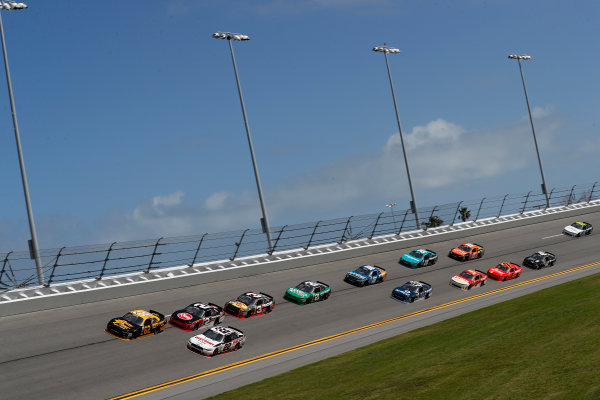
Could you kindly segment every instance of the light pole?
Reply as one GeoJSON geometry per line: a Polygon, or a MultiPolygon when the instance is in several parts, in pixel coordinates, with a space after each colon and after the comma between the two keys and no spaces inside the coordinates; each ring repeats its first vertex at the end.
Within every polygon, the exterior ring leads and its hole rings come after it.
{"type": "Polygon", "coordinates": [[[386,207],[389,207],[391,210],[391,212],[393,220],[394,227],[394,231],[396,231],[397,228],[395,219],[393,207],[396,206],[396,203],[389,203],[391,204],[386,204],[386,207]]]}
{"type": "MultiPolygon", "coordinates": [[[[0,36],[2,45],[8,91],[11,109],[14,131],[17,149],[23,188],[25,199],[31,236],[29,247],[32,258],[35,260],[39,285],[45,285],[37,238],[32,208],[31,205],[24,161],[22,151],[15,106],[11,81],[3,28],[1,16],[0,17],[0,36]]],[[[18,3],[11,1],[6,2],[2,0],[0,2],[0,10],[16,10],[28,8],[25,3],[18,3]]]]}
{"type": "Polygon", "coordinates": [[[387,46],[383,46],[375,46],[372,51],[379,52],[384,54],[393,100],[396,116],[402,147],[405,164],[407,173],[408,181],[412,199],[410,203],[410,207],[415,216],[415,218],[417,229],[420,229],[420,222],[417,205],[413,188],[405,147],[397,105],[389,63],[387,53],[400,53],[399,49],[387,46]]]}
{"type": "Polygon", "coordinates": [[[511,54],[507,57],[510,59],[516,59],[518,63],[523,87],[528,111],[534,142],[538,160],[539,164],[540,171],[542,179],[542,183],[541,187],[543,192],[545,196],[547,208],[551,207],[550,206],[550,201],[548,196],[546,183],[541,159],[538,146],[534,125],[527,92],[522,69],[521,60],[530,60],[531,56],[527,55],[515,54],[511,54]]]}
{"type": "Polygon", "coordinates": [[[246,111],[244,103],[233,49],[232,40],[243,41],[250,40],[249,36],[243,34],[227,32],[217,32],[212,35],[213,38],[220,39],[227,39],[231,54],[234,70],[237,85],[247,136],[251,156],[254,172],[258,193],[262,214],[261,224],[263,231],[267,236],[269,251],[272,251],[273,247],[269,224],[261,186],[259,174],[253,147],[246,111]]]}

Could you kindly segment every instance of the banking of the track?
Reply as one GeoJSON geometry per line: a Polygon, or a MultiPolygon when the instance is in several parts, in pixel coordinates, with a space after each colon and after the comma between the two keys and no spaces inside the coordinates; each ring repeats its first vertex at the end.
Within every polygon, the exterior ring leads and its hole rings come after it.
{"type": "Polygon", "coordinates": [[[413,329],[416,321],[426,319],[433,315],[448,315],[486,305],[487,301],[499,301],[582,275],[600,271],[600,232],[595,232],[588,238],[572,239],[560,234],[563,227],[574,220],[583,219],[600,229],[600,211],[576,218],[560,219],[517,228],[466,237],[462,240],[441,241],[426,246],[438,252],[440,260],[435,266],[414,270],[398,265],[398,258],[406,249],[319,265],[150,294],[16,316],[0,318],[0,373],[4,398],[104,398],[114,396],[129,398],[147,394],[154,399],[183,387],[196,398],[233,388],[224,384],[221,375],[246,373],[249,369],[256,372],[256,379],[262,379],[261,368],[272,374],[277,367],[300,353],[313,351],[313,357],[325,357],[328,352],[322,350],[357,337],[376,337],[377,330],[388,329],[392,335],[401,331],[398,326],[413,329]],[[186,349],[185,344],[191,333],[170,328],[160,335],[129,342],[118,341],[103,332],[106,322],[113,317],[135,308],[152,308],[167,314],[194,301],[210,301],[221,304],[247,290],[258,290],[275,295],[277,306],[271,314],[245,320],[227,317],[225,323],[242,329],[247,334],[247,345],[239,351],[210,358],[200,357],[186,349]],[[558,261],[555,266],[537,271],[525,269],[522,277],[512,282],[493,282],[469,292],[450,287],[447,282],[451,276],[467,268],[486,270],[500,261],[514,261],[520,263],[525,256],[542,249],[558,254],[558,261]],[[286,302],[282,297],[284,289],[306,279],[318,279],[332,285],[332,296],[326,301],[303,306],[286,302]],[[390,276],[386,282],[362,288],[354,287],[342,281],[345,272],[367,262],[387,267],[390,276]],[[412,304],[397,303],[389,297],[392,288],[412,279],[421,279],[433,285],[434,291],[431,299],[412,304]],[[464,241],[471,241],[485,245],[486,253],[483,259],[462,264],[446,257],[448,249],[464,241]]]}

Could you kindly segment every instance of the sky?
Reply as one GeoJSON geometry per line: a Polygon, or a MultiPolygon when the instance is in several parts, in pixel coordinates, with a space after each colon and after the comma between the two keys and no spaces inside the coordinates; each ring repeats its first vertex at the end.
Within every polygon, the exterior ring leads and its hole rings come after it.
{"type": "MultiPolygon", "coordinates": [[[[108,2],[29,0],[29,9],[2,13],[18,122],[40,249],[259,228],[261,213],[228,42],[210,37],[216,30],[247,34],[252,40],[233,44],[269,221],[272,227],[386,211],[386,203],[395,202],[399,211],[408,207],[410,195],[384,56],[372,51],[373,46],[388,44],[402,51],[388,56],[416,197],[419,207],[539,190],[541,181],[518,64],[507,57],[511,52],[532,55],[523,68],[548,188],[600,181],[599,80],[598,24],[600,4],[597,0],[566,1],[548,0],[231,0],[227,2],[180,0],[108,2]]],[[[25,250],[30,236],[6,82],[2,74],[0,81],[0,252],[25,250]]]]}

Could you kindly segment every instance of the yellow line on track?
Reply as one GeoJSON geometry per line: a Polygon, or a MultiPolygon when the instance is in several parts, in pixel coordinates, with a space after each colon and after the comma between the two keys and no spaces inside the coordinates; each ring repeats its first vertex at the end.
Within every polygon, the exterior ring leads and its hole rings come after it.
{"type": "Polygon", "coordinates": [[[592,263],[551,274],[478,294],[421,310],[388,319],[318,339],[298,345],[268,353],[248,359],[174,380],[111,398],[108,400],[124,400],[133,398],[212,375],[274,357],[336,339],[353,334],[398,321],[420,315],[484,297],[559,276],[578,271],[598,265],[600,265],[600,261],[592,263]]]}

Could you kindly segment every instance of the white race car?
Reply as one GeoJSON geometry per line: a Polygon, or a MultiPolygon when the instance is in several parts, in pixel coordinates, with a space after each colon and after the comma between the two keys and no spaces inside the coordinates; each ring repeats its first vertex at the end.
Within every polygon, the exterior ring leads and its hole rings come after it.
{"type": "Polygon", "coordinates": [[[231,327],[218,326],[210,329],[199,335],[194,336],[190,338],[187,345],[188,349],[206,356],[214,356],[218,354],[237,350],[245,344],[245,335],[241,330],[231,327]]]}
{"type": "Polygon", "coordinates": [[[575,237],[579,237],[591,234],[593,228],[591,224],[584,222],[575,222],[568,226],[563,229],[563,233],[575,237]]]}

